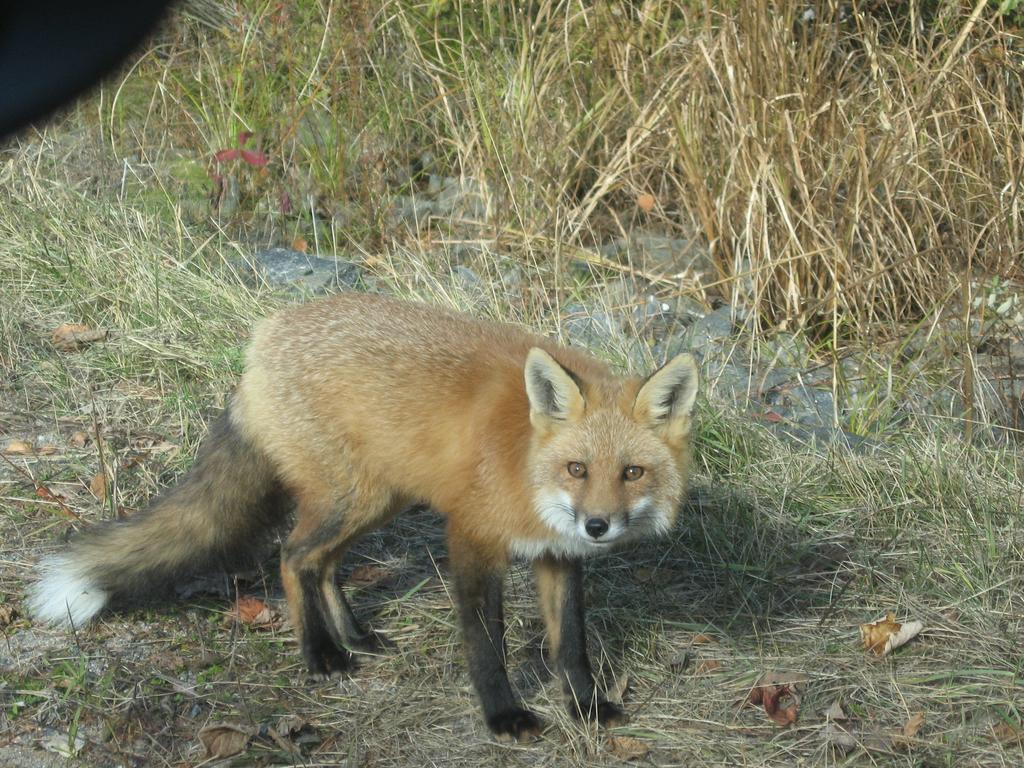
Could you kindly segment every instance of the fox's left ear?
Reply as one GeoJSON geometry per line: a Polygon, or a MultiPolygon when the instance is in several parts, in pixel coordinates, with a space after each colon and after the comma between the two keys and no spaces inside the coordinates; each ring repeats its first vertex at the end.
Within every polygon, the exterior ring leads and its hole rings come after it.
{"type": "Polygon", "coordinates": [[[691,425],[691,415],[698,389],[699,374],[696,362],[692,355],[684,353],[676,356],[648,377],[637,394],[633,408],[635,418],[664,433],[669,442],[680,440],[689,433],[691,425]]]}

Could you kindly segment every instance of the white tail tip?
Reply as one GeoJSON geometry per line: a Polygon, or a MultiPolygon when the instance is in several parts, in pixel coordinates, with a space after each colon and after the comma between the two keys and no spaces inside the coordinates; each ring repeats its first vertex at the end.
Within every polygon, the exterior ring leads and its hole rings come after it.
{"type": "Polygon", "coordinates": [[[30,613],[38,620],[58,626],[81,626],[86,624],[103,609],[109,597],[108,593],[94,584],[92,580],[83,572],[83,568],[68,557],[62,556],[43,561],[40,565],[42,576],[30,589],[27,602],[30,613]]]}

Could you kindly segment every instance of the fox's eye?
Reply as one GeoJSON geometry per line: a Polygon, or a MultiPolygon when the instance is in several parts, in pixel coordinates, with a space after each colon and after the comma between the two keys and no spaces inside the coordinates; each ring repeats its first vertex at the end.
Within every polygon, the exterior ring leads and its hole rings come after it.
{"type": "Polygon", "coordinates": [[[567,470],[570,475],[575,478],[582,478],[586,477],[587,469],[585,465],[579,462],[569,462],[567,466],[567,470]]]}
{"type": "Polygon", "coordinates": [[[627,466],[623,472],[623,479],[627,481],[633,481],[638,479],[643,476],[644,472],[643,468],[639,466],[627,466]]]}

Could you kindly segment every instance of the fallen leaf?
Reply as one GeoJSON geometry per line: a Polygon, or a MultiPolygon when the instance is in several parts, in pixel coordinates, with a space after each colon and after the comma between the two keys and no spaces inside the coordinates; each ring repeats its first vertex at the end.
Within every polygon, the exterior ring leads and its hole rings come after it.
{"type": "Polygon", "coordinates": [[[844,721],[849,719],[842,706],[840,701],[836,699],[830,706],[825,715],[827,720],[844,721]]]}
{"type": "Polygon", "coordinates": [[[15,455],[28,455],[33,453],[33,448],[32,444],[26,441],[18,440],[13,440],[4,449],[4,454],[15,455]]]}
{"type": "Polygon", "coordinates": [[[81,448],[86,446],[90,439],[88,434],[83,431],[76,431],[69,437],[68,442],[72,447],[81,448]]]}
{"type": "Polygon", "coordinates": [[[829,720],[823,731],[824,740],[829,744],[844,753],[857,748],[860,742],[856,736],[846,727],[833,720],[829,720]]]}
{"type": "Polygon", "coordinates": [[[707,674],[718,670],[722,668],[722,664],[720,661],[712,659],[705,659],[698,663],[695,669],[695,674],[707,674]]]}
{"type": "Polygon", "coordinates": [[[925,721],[925,715],[922,711],[911,716],[904,725],[902,732],[904,737],[908,739],[914,739],[925,721]]]}
{"type": "Polygon", "coordinates": [[[279,612],[269,606],[263,601],[254,597],[245,595],[239,597],[231,614],[236,621],[257,628],[270,628],[280,624],[281,618],[279,612]]]}
{"type": "Polygon", "coordinates": [[[70,734],[56,733],[46,737],[41,742],[41,746],[48,751],[54,752],[68,758],[76,756],[86,745],[85,735],[79,732],[72,738],[70,734]]]}
{"type": "Polygon", "coordinates": [[[918,621],[909,622],[902,624],[895,621],[895,614],[890,612],[885,618],[872,623],[860,625],[861,638],[865,648],[880,657],[884,656],[903,645],[917,635],[923,628],[923,624],[918,621]]]}
{"type": "Polygon", "coordinates": [[[630,761],[642,759],[648,755],[650,748],[647,743],[639,739],[628,736],[609,736],[607,742],[609,751],[621,760],[630,761]]]}
{"type": "Polygon", "coordinates": [[[616,678],[615,683],[607,692],[608,697],[611,701],[620,703],[624,701],[625,695],[629,688],[629,676],[625,673],[616,678]]]}
{"type": "Polygon", "coordinates": [[[704,633],[700,633],[695,635],[691,641],[691,645],[697,645],[711,643],[715,641],[713,637],[704,633]]]}
{"type": "Polygon", "coordinates": [[[199,731],[198,736],[205,750],[204,759],[216,759],[229,757],[240,753],[244,751],[253,733],[250,729],[228,724],[218,724],[205,727],[199,731]]]}
{"type": "Polygon", "coordinates": [[[637,205],[643,212],[648,213],[654,209],[656,202],[655,197],[649,193],[642,193],[637,198],[637,205]]]}
{"type": "Polygon", "coordinates": [[[250,596],[239,596],[236,602],[235,609],[235,613],[238,619],[244,623],[252,623],[254,619],[266,609],[266,604],[260,599],[250,596]]]}
{"type": "Polygon", "coordinates": [[[37,453],[40,455],[51,455],[56,454],[58,450],[57,446],[50,444],[46,444],[38,446],[37,453]]]}
{"type": "Polygon", "coordinates": [[[18,616],[18,612],[16,608],[13,604],[2,604],[0,607],[0,627],[6,627],[13,623],[18,616]]]}
{"type": "Polygon", "coordinates": [[[105,501],[107,497],[108,484],[105,472],[100,471],[91,479],[89,486],[90,491],[94,497],[101,501],[105,501]]]}
{"type": "Polygon", "coordinates": [[[347,580],[350,586],[368,586],[376,584],[391,575],[389,570],[383,566],[374,564],[364,564],[354,567],[347,580]]]}
{"type": "Polygon", "coordinates": [[[292,250],[297,251],[303,253],[307,253],[308,249],[308,243],[306,239],[301,237],[296,237],[292,242],[292,250]]]}
{"type": "Polygon", "coordinates": [[[36,489],[36,496],[41,499],[63,505],[64,497],[63,495],[55,493],[45,486],[40,485],[36,489]]]}
{"type": "Polygon", "coordinates": [[[1015,726],[1005,721],[1001,721],[993,727],[993,734],[1000,743],[1007,744],[1019,744],[1024,746],[1024,729],[1015,726]]]}
{"type": "Polygon", "coordinates": [[[799,710],[801,686],[807,682],[808,677],[801,673],[769,671],[763,674],[754,685],[748,697],[751,704],[762,705],[767,715],[778,725],[786,726],[796,722],[799,710]]]}
{"type": "Polygon", "coordinates": [[[282,736],[290,738],[307,726],[307,722],[299,716],[293,714],[280,717],[275,725],[274,730],[282,736]]]}
{"type": "Polygon", "coordinates": [[[86,344],[102,340],[107,337],[107,330],[91,329],[85,325],[73,323],[63,323],[52,332],[52,340],[55,347],[62,351],[73,351],[86,344]]]}

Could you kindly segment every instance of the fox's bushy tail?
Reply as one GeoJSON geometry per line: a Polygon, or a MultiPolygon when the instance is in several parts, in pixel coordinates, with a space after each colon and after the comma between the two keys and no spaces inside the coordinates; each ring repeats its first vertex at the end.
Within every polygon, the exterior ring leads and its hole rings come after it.
{"type": "Polygon", "coordinates": [[[29,589],[28,606],[35,618],[59,625],[85,625],[110,602],[149,596],[188,575],[241,567],[256,558],[268,536],[288,515],[288,498],[267,458],[241,435],[228,410],[224,411],[199,449],[195,464],[177,484],[160,495],[143,511],[126,520],[102,524],[80,536],[66,552],[41,562],[41,578],[29,589]]]}

